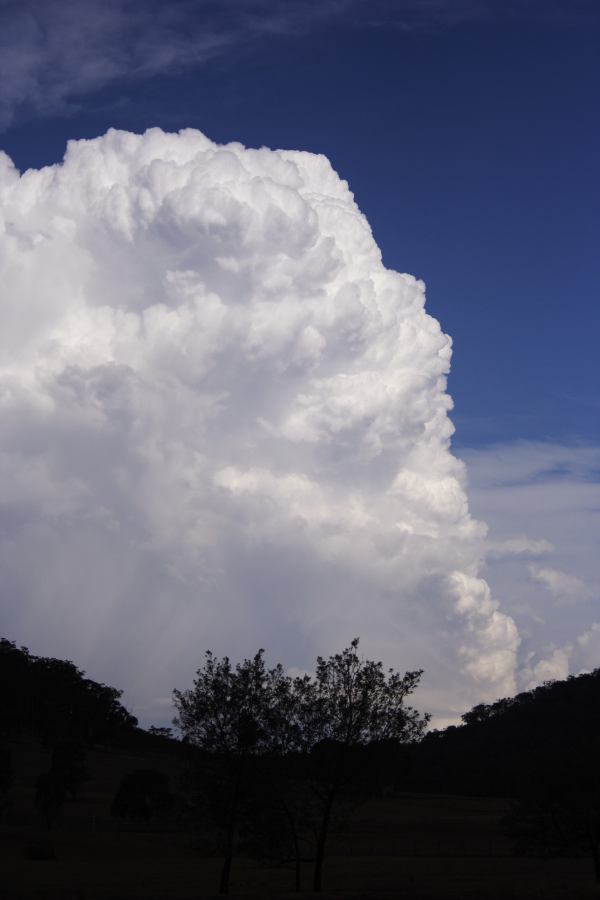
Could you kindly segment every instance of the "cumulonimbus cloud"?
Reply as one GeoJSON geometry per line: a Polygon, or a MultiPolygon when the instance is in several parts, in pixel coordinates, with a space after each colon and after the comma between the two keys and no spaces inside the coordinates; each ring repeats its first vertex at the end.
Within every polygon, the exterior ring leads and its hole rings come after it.
{"type": "Polygon", "coordinates": [[[500,611],[479,571],[485,527],[469,516],[462,464],[452,455],[447,382],[452,342],[425,311],[423,283],[384,268],[376,242],[348,187],[322,155],[216,145],[196,130],[170,134],[155,129],[141,135],[112,131],[97,140],[70,143],[63,164],[19,175],[6,156],[0,158],[2,325],[0,336],[0,553],[3,575],[0,591],[8,634],[40,651],[64,654],[125,688],[139,711],[161,701],[174,686],[185,687],[207,647],[236,656],[264,647],[289,665],[310,668],[316,652],[331,652],[359,634],[365,651],[398,668],[426,668],[422,705],[445,715],[513,690],[518,636],[513,619],[500,611]]]}

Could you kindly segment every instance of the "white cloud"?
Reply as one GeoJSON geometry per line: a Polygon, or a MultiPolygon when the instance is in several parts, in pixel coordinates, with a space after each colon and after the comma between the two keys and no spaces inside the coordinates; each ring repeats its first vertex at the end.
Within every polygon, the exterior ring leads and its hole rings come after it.
{"type": "Polygon", "coordinates": [[[572,653],[574,664],[574,672],[578,673],[582,671],[591,671],[600,667],[600,623],[594,621],[588,629],[578,636],[572,649],[572,653]]]}
{"type": "Polygon", "coordinates": [[[152,130],[142,136],[114,131],[94,141],[70,143],[64,164],[19,176],[5,156],[0,160],[2,311],[0,389],[0,547],[3,575],[0,591],[7,634],[39,651],[74,658],[93,675],[127,688],[127,699],[141,709],[190,681],[206,647],[236,657],[265,646],[271,656],[302,669],[361,634],[363,651],[399,668],[426,668],[419,705],[447,715],[513,690],[519,634],[478,573],[486,529],[468,515],[463,465],[450,452],[449,398],[445,392],[451,343],[424,309],[423,283],[384,268],[367,222],[325,158],[306,153],[218,147],[194,130],[174,135],[152,130]]]}
{"type": "Polygon", "coordinates": [[[554,545],[549,541],[542,539],[531,539],[523,535],[520,535],[513,538],[509,538],[501,541],[495,541],[489,540],[488,545],[487,556],[491,558],[501,559],[509,557],[533,557],[544,556],[554,551],[554,545]]]}
{"type": "Polygon", "coordinates": [[[589,596],[591,593],[590,588],[580,578],[553,568],[534,565],[529,565],[529,573],[533,579],[543,584],[551,594],[560,599],[573,600],[589,596]]]}
{"type": "Polygon", "coordinates": [[[461,452],[469,475],[469,500],[474,513],[489,524],[485,553],[487,563],[482,572],[502,606],[516,620],[521,638],[517,678],[520,688],[526,689],[547,679],[563,677],[600,664],[599,646],[596,637],[597,601],[599,597],[600,561],[597,551],[597,540],[600,529],[600,448],[586,445],[563,445],[540,442],[519,442],[461,452]],[[544,556],[544,563],[535,560],[544,556]]]}
{"type": "Polygon", "coordinates": [[[525,665],[520,673],[523,690],[530,690],[545,682],[564,679],[570,674],[569,658],[572,647],[568,646],[560,648],[553,647],[546,649],[544,657],[531,662],[531,667],[525,665]]]}

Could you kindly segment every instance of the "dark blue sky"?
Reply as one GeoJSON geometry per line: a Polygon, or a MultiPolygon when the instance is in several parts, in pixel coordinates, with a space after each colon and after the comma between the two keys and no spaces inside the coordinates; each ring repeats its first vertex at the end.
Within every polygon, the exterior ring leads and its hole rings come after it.
{"type": "MultiPolygon", "coordinates": [[[[600,144],[600,19],[586,3],[579,16],[466,14],[462,23],[441,25],[437,19],[409,28],[371,22],[360,3],[307,27],[245,40],[241,26],[234,42],[211,60],[178,69],[166,64],[132,79],[126,67],[86,90],[69,106],[20,103],[0,139],[0,145],[21,169],[59,161],[69,138],[96,136],[110,127],[139,131],[156,124],[168,130],[196,126],[217,142],[238,140],[248,145],[305,149],[326,154],[351,187],[374,232],[388,266],[424,278],[428,288],[428,308],[454,340],[455,351],[449,388],[455,400],[456,447],[522,439],[594,442],[600,437],[598,344],[600,144]]],[[[160,28],[152,37],[160,44],[160,28]]]]}

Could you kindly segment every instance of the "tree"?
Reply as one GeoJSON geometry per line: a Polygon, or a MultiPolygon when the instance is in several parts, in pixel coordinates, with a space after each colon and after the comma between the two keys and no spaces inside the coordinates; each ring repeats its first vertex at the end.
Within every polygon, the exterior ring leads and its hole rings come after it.
{"type": "Polygon", "coordinates": [[[85,765],[85,753],[80,743],[76,741],[64,741],[56,744],[52,751],[50,769],[38,777],[36,784],[35,805],[46,821],[46,825],[50,829],[59,816],[68,795],[75,797],[81,785],[88,777],[85,765]]]}
{"type": "Polygon", "coordinates": [[[315,675],[289,678],[280,665],[267,670],[261,649],[254,658],[233,667],[228,657],[218,660],[209,651],[191,690],[173,693],[178,716],[175,722],[187,741],[205,753],[196,771],[204,774],[205,793],[214,820],[224,834],[224,859],[220,885],[221,894],[228,891],[234,848],[245,819],[277,856],[292,848],[298,886],[301,834],[310,816],[316,832],[313,889],[321,890],[324,854],[332,820],[344,801],[366,789],[376,747],[389,754],[389,742],[413,742],[421,738],[428,719],[404,704],[419,682],[422,671],[408,672],[403,676],[384,668],[381,662],[360,659],[357,651],[359,640],[355,639],[347,649],[326,659],[319,656],[315,675]],[[279,834],[274,835],[273,821],[279,821],[279,834]]]}
{"type": "Polygon", "coordinates": [[[74,799],[81,786],[89,777],[85,765],[86,755],[82,743],[73,739],[57,743],[52,750],[51,770],[57,778],[61,778],[66,792],[74,799]]]}
{"type": "Polygon", "coordinates": [[[67,789],[61,773],[51,769],[39,776],[36,783],[35,802],[36,807],[43,817],[46,823],[47,829],[51,828],[60,814],[66,798],[67,789]]]}
{"type": "Polygon", "coordinates": [[[404,743],[413,742],[421,738],[429,718],[428,714],[421,717],[417,711],[405,705],[406,697],[414,691],[422,675],[422,670],[408,672],[402,676],[390,669],[386,672],[381,662],[361,659],[358,654],[359,639],[355,638],[347,649],[328,658],[318,657],[315,679],[297,680],[295,684],[304,732],[310,744],[310,781],[319,801],[320,815],[317,832],[313,890],[320,891],[326,845],[335,808],[344,790],[358,785],[368,773],[370,755],[365,751],[370,746],[392,740],[404,743]]]}
{"type": "Polygon", "coordinates": [[[505,831],[514,841],[513,852],[518,855],[546,858],[575,855],[591,857],[596,884],[600,884],[600,775],[597,768],[600,738],[575,739],[558,751],[550,746],[545,755],[539,755],[537,770],[530,773],[528,785],[512,803],[512,812],[504,819],[505,831]]]}
{"type": "Polygon", "coordinates": [[[10,752],[8,748],[0,745],[0,815],[9,804],[9,792],[12,784],[13,772],[10,752]]]}
{"type": "Polygon", "coordinates": [[[242,818],[256,779],[256,758],[263,755],[283,753],[291,745],[293,732],[297,725],[290,713],[292,708],[291,682],[280,665],[268,670],[265,665],[262,649],[252,658],[233,666],[228,657],[218,660],[209,650],[191,690],[174,692],[174,701],[178,714],[174,722],[186,740],[205,754],[201,765],[196,767],[196,778],[215,823],[222,832],[224,857],[219,890],[224,895],[229,889],[232,861],[242,818]]]}
{"type": "Polygon", "coordinates": [[[172,803],[172,797],[169,787],[169,777],[164,773],[155,769],[137,769],[124,775],[116,792],[111,808],[111,815],[123,818],[138,818],[148,822],[153,818],[160,816],[169,810],[172,803]]]}
{"type": "Polygon", "coordinates": [[[0,733],[35,732],[47,743],[51,745],[67,740],[90,741],[119,738],[133,733],[138,721],[120,704],[121,691],[89,679],[70,661],[32,656],[26,647],[17,648],[14,643],[2,638],[0,642],[0,733]]]}
{"type": "Polygon", "coordinates": [[[261,757],[255,760],[254,790],[250,797],[244,821],[241,846],[243,850],[266,864],[281,866],[292,866],[294,874],[294,885],[297,893],[301,890],[301,864],[314,860],[311,838],[312,827],[315,817],[315,802],[307,788],[306,754],[297,751],[261,757]]]}

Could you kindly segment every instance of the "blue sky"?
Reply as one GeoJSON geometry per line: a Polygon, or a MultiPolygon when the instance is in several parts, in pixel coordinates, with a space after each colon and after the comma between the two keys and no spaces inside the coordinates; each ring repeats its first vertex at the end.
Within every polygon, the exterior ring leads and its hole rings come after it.
{"type": "MultiPolygon", "coordinates": [[[[597,359],[599,193],[600,18],[595,4],[459,3],[384,4],[341,3],[316,20],[309,4],[297,4],[265,34],[265,21],[286,4],[258,4],[260,28],[241,19],[249,4],[229,3],[230,20],[201,3],[202,19],[182,3],[181,19],[156,33],[127,69],[133,39],[126,36],[127,6],[117,5],[123,43],[123,65],[96,80],[85,93],[70,95],[78,74],[66,67],[56,101],[45,98],[42,77],[34,102],[13,103],[13,119],[5,127],[1,144],[21,169],[60,161],[68,138],[96,136],[111,126],[139,131],[156,124],[168,130],[195,126],[220,143],[236,139],[247,145],[306,149],[327,154],[338,173],[348,180],[359,205],[369,220],[387,266],[417,275],[427,283],[429,309],[455,341],[451,379],[457,447],[517,439],[578,442],[597,441],[600,430],[597,359]],[[161,64],[140,66],[140,54],[157,54],[156,45],[180,42],[180,28],[229,36],[210,59],[182,64],[176,52],[161,64]]],[[[142,29],[154,29],[152,12],[166,5],[145,4],[142,29]]],[[[109,53],[99,42],[94,52],[109,53]]]]}
{"type": "MultiPolygon", "coordinates": [[[[255,233],[223,259],[200,240],[223,215],[237,235],[245,226],[226,205],[204,223],[225,170],[242,207],[252,171],[265,197],[281,177],[283,154],[206,156],[207,192],[189,213],[196,182],[178,200],[160,199],[172,220],[167,241],[159,218],[138,203],[148,155],[171,166],[161,189],[176,189],[181,179],[167,135],[103,139],[72,151],[55,182],[35,174],[19,183],[0,158],[1,278],[0,376],[7,400],[0,429],[0,597],[9,636],[41,653],[72,657],[95,677],[117,683],[142,720],[168,722],[171,687],[183,687],[196,662],[198,633],[219,653],[251,654],[258,643],[301,670],[314,654],[361,633],[365,649],[390,663],[425,668],[424,701],[443,724],[472,703],[600,664],[598,522],[600,511],[599,313],[600,11],[589,0],[223,0],[62,0],[0,0],[0,145],[21,171],[61,162],[68,140],[103,136],[108,130],[197,129],[215,142],[323,153],[352,191],[389,269],[418,276],[427,286],[426,308],[454,342],[448,389],[454,400],[452,451],[466,463],[468,510],[458,466],[447,452],[442,381],[436,379],[445,344],[414,306],[390,343],[365,299],[379,375],[344,394],[354,359],[335,348],[357,325],[328,282],[327,251],[316,263],[311,254],[331,226],[320,221],[314,242],[298,209],[326,183],[341,206],[338,250],[352,287],[380,278],[368,248],[352,270],[357,213],[337,181],[324,176],[316,159],[300,164],[305,194],[276,213],[294,227],[272,236],[255,208],[255,233]],[[294,289],[310,297],[319,271],[324,309],[341,316],[338,333],[308,303],[311,327],[298,338],[294,289]],[[273,319],[264,319],[260,283],[243,276],[248,245],[266,284],[293,284],[273,319]],[[249,319],[217,326],[210,316],[238,278],[249,319]],[[240,337],[247,324],[273,369],[256,375],[240,337]],[[341,374],[328,395],[306,366],[311,353],[341,374]],[[172,302],[171,317],[154,330],[131,327],[143,304],[153,323],[172,302]],[[128,202],[138,217],[131,244],[118,235],[128,202]],[[292,346],[304,362],[302,391],[287,370],[292,346]],[[164,636],[173,651],[158,665],[148,650],[164,636]],[[268,419],[273,384],[288,419],[268,419]],[[281,237],[293,266],[281,268],[273,247],[281,237]],[[194,319],[187,300],[198,290],[205,319],[194,319]],[[232,402],[218,427],[211,418],[225,396],[232,402]],[[124,206],[100,195],[118,182],[124,206]],[[245,525],[265,532],[247,546],[245,525]],[[198,359],[208,367],[205,385],[196,373],[198,359]],[[468,515],[488,524],[487,537],[468,515]]],[[[195,153],[203,139],[182,134],[175,156],[195,153]]]]}

